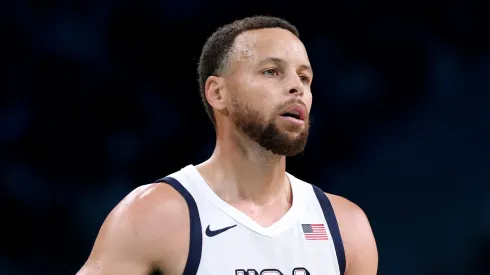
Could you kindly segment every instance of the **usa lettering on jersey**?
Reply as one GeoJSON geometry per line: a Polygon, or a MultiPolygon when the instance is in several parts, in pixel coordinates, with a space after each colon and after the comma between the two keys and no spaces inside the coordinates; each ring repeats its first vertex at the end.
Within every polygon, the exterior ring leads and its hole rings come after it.
{"type": "MultiPolygon", "coordinates": [[[[283,275],[285,274],[276,269],[265,269],[259,272],[257,270],[253,269],[246,269],[248,270],[242,269],[238,269],[235,271],[235,275],[283,275]]],[[[304,268],[294,268],[292,272],[292,275],[310,275],[310,272],[304,268]]]]}

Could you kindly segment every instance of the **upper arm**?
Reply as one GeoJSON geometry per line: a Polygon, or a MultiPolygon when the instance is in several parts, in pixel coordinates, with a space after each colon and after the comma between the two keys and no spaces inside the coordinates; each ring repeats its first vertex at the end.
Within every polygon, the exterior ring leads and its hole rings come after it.
{"type": "Polygon", "coordinates": [[[335,195],[327,194],[332,203],[340,229],[346,257],[346,275],[373,275],[377,274],[378,260],[378,255],[376,243],[369,221],[365,213],[360,207],[344,198],[335,195]]]}
{"type": "Polygon", "coordinates": [[[181,255],[185,254],[185,237],[186,227],[188,232],[188,219],[185,215],[187,208],[185,202],[174,189],[165,184],[140,186],[123,199],[109,214],[101,227],[92,250],[88,259],[77,275],[108,275],[117,274],[146,275],[156,268],[163,269],[167,266],[173,265],[180,267],[181,255]]]}

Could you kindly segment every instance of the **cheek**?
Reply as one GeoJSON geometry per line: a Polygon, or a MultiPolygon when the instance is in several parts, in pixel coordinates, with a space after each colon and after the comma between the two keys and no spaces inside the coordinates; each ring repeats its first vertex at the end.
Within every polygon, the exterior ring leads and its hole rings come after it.
{"type": "Polygon", "coordinates": [[[261,110],[261,112],[267,111],[272,109],[274,105],[273,98],[266,88],[262,85],[256,86],[249,85],[247,89],[244,92],[242,97],[245,103],[253,109],[256,110],[261,110]]]}
{"type": "Polygon", "coordinates": [[[303,98],[305,104],[307,105],[308,109],[311,109],[313,98],[312,94],[311,92],[307,92],[306,94],[305,92],[304,100],[303,98]]]}
{"type": "Polygon", "coordinates": [[[274,87],[270,87],[270,83],[265,82],[250,76],[249,78],[245,76],[236,80],[234,87],[236,92],[234,96],[235,100],[239,101],[241,106],[245,106],[250,111],[258,113],[262,118],[267,119],[275,114],[277,103],[273,100],[275,99],[274,94],[270,92],[278,89],[274,87]]]}
{"type": "Polygon", "coordinates": [[[265,98],[261,97],[258,98],[254,98],[252,101],[248,102],[248,110],[256,114],[262,120],[267,121],[269,120],[275,115],[276,111],[273,105],[265,98]]]}

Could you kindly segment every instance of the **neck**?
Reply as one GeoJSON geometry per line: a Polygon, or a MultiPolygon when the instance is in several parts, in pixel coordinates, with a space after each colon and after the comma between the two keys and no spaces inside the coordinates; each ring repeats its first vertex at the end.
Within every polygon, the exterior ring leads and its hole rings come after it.
{"type": "Polygon", "coordinates": [[[250,201],[258,205],[265,205],[273,203],[278,198],[291,198],[291,192],[285,170],[285,156],[278,156],[263,148],[255,142],[237,133],[225,136],[218,135],[217,142],[214,152],[209,160],[197,166],[197,168],[214,191],[226,201],[231,202],[250,201]]]}

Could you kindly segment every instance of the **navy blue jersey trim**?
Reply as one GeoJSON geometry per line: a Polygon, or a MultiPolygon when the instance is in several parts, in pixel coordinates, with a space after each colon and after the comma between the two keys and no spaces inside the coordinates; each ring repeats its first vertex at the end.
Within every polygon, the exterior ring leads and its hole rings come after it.
{"type": "Polygon", "coordinates": [[[313,186],[314,191],[323,211],[324,216],[329,228],[334,244],[338,261],[339,268],[340,270],[340,274],[345,274],[346,262],[344,248],[341,236],[340,231],[334,211],[330,201],[324,192],[320,188],[313,186]]]}
{"type": "Polygon", "coordinates": [[[171,186],[182,195],[188,205],[190,221],[190,240],[189,251],[187,260],[186,265],[184,269],[183,275],[196,275],[200,264],[202,253],[202,230],[199,213],[196,202],[192,196],[182,184],[177,180],[171,177],[165,177],[154,182],[156,183],[161,182],[165,182],[171,186]]]}

